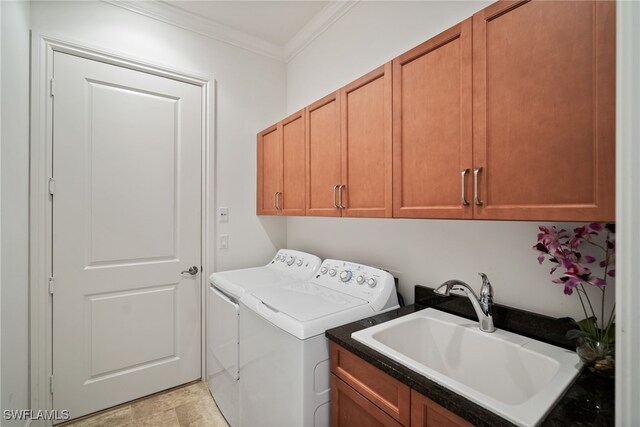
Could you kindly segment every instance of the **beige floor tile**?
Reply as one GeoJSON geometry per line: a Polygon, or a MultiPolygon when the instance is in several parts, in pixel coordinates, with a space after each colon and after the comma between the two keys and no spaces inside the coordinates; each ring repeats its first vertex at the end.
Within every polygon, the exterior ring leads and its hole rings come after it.
{"type": "Polygon", "coordinates": [[[211,396],[206,382],[198,382],[193,384],[149,397],[138,401],[126,406],[102,413],[98,415],[64,425],[64,427],[228,427],[228,425],[220,412],[211,396]]]}
{"type": "Polygon", "coordinates": [[[135,419],[130,423],[122,427],[181,427],[177,417],[174,409],[170,409],[165,411],[156,413],[143,418],[135,419]]]}
{"type": "Polygon", "coordinates": [[[103,413],[65,425],[65,427],[119,427],[133,421],[131,406],[126,406],[107,411],[103,413]]]}

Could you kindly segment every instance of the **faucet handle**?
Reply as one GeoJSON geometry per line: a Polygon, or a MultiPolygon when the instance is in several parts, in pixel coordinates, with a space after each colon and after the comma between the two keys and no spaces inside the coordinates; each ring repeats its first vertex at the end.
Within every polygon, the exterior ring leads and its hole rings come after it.
{"type": "Polygon", "coordinates": [[[486,274],[479,272],[479,276],[481,277],[483,282],[482,285],[480,293],[480,299],[482,299],[487,298],[487,297],[492,299],[493,295],[493,290],[490,282],[486,274]]]}

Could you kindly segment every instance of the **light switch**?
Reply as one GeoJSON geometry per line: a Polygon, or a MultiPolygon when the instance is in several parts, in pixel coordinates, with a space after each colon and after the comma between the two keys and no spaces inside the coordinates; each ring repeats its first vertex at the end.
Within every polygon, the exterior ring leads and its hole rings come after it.
{"type": "Polygon", "coordinates": [[[219,222],[228,222],[229,212],[228,207],[220,207],[219,210],[219,222]]]}
{"type": "Polygon", "coordinates": [[[219,244],[219,249],[228,249],[229,239],[229,235],[225,234],[223,234],[218,237],[220,237],[219,244]]]}

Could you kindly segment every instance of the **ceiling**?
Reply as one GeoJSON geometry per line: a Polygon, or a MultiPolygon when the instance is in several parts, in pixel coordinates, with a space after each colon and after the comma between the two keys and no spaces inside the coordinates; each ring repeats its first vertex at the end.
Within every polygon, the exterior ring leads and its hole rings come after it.
{"type": "Polygon", "coordinates": [[[331,2],[327,1],[219,1],[166,1],[173,7],[234,29],[277,45],[284,45],[296,35],[315,16],[331,2]]]}

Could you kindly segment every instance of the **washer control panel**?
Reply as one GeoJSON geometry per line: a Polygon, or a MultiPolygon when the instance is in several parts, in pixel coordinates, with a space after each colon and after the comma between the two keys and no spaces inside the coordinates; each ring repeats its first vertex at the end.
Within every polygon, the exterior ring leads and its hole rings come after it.
{"type": "Polygon", "coordinates": [[[321,265],[321,261],[319,257],[311,254],[289,249],[280,249],[272,260],[268,265],[270,267],[278,271],[285,272],[299,278],[303,279],[318,272],[321,265]]]}
{"type": "Polygon", "coordinates": [[[318,284],[353,296],[367,301],[374,305],[375,301],[379,304],[384,304],[387,300],[392,299],[397,305],[397,298],[395,292],[395,283],[393,277],[386,271],[372,267],[346,261],[326,259],[322,264],[313,281],[318,284]]]}

